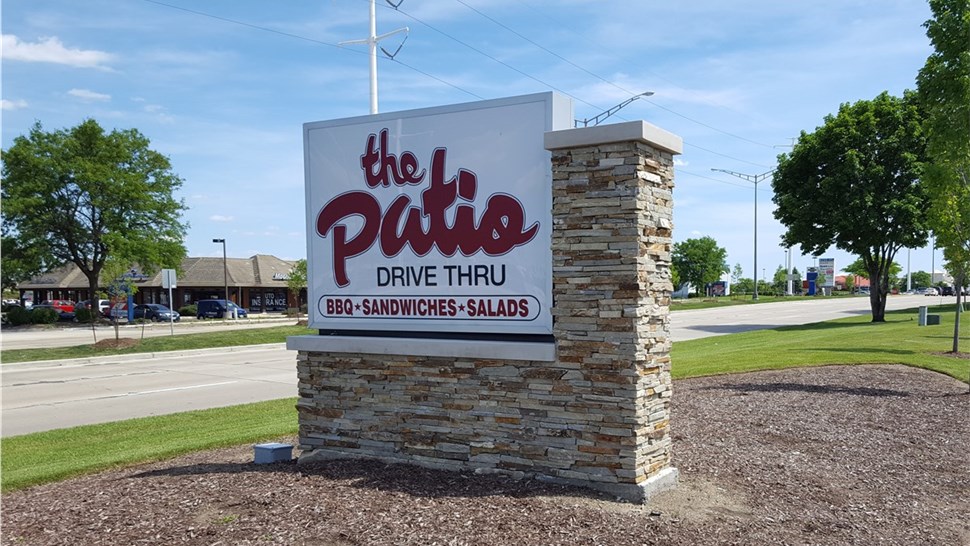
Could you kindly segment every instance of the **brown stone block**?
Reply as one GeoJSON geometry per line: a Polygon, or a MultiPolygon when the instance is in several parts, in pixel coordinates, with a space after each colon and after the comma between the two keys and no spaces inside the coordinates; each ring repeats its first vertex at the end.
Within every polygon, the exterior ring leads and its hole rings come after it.
{"type": "Polygon", "coordinates": [[[619,455],[619,448],[615,448],[599,446],[584,446],[582,445],[577,447],[578,451],[585,453],[590,453],[600,455],[619,455]]]}

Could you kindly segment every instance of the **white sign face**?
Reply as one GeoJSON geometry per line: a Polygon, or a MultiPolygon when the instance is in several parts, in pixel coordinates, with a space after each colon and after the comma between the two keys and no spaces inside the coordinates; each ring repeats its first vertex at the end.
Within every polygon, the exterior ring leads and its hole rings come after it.
{"type": "Polygon", "coordinates": [[[519,334],[552,334],[551,177],[550,153],[543,148],[543,132],[572,127],[572,111],[568,100],[549,93],[514,98],[308,124],[304,126],[308,234],[309,310],[311,328],[338,330],[519,334]]]}
{"type": "Polygon", "coordinates": [[[834,258],[820,258],[818,261],[818,273],[817,286],[828,287],[835,287],[835,267],[834,258]]]}
{"type": "Polygon", "coordinates": [[[172,289],[177,288],[176,269],[161,269],[162,277],[161,275],[162,287],[164,289],[172,289]]]}

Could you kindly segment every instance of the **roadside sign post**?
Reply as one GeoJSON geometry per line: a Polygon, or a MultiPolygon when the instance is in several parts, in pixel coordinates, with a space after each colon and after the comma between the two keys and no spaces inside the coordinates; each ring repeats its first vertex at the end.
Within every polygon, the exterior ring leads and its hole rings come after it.
{"type": "Polygon", "coordinates": [[[174,337],[174,311],[175,313],[173,298],[173,294],[172,290],[177,287],[176,271],[173,269],[162,269],[162,285],[163,289],[168,289],[168,301],[170,309],[170,332],[174,337]]]}

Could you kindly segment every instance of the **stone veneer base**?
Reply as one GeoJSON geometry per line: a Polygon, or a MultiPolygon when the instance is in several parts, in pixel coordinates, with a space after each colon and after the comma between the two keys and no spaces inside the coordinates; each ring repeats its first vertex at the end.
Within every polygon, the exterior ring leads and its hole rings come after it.
{"type": "MultiPolygon", "coordinates": [[[[661,492],[676,488],[680,472],[674,467],[668,466],[639,484],[610,483],[554,477],[545,474],[503,470],[492,468],[473,468],[474,472],[480,474],[499,474],[508,476],[514,479],[524,479],[528,478],[547,483],[576,486],[603,492],[629,502],[640,504],[648,502],[653,496],[661,492]]],[[[362,458],[338,450],[317,449],[303,452],[297,460],[298,466],[338,460],[354,460],[362,458]]],[[[411,458],[383,457],[363,457],[391,464],[410,464],[422,467],[443,470],[441,462],[421,462],[411,458]]],[[[463,466],[459,468],[446,468],[450,471],[469,468],[463,466]]]]}

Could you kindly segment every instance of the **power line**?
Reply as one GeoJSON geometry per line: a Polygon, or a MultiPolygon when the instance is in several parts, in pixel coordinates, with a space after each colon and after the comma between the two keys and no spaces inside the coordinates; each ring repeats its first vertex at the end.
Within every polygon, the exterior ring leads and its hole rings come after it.
{"type": "MultiPolygon", "coordinates": [[[[368,55],[364,52],[343,48],[340,45],[296,34],[175,5],[158,0],[142,0],[149,3],[220,21],[320,45],[324,45],[355,54],[368,55]]],[[[398,8],[395,10],[449,39],[505,67],[546,87],[559,92],[595,109],[602,110],[600,106],[593,104],[508,64],[398,8]]],[[[395,58],[389,59],[404,67],[478,99],[485,100],[485,98],[458,85],[454,84],[395,58]]],[[[764,165],[731,156],[685,141],[685,145],[725,158],[759,167],[766,167],[764,165]]],[[[743,137],[726,132],[659,105],[652,101],[646,101],[657,107],[688,120],[732,137],[748,140],[743,137]]],[[[556,54],[528,39],[529,42],[600,80],[626,92],[624,88],[589,71],[556,54]]],[[[508,28],[489,17],[485,17],[504,28],[508,28]]],[[[484,16],[481,11],[467,7],[484,16]]],[[[522,36],[510,29],[515,35],[522,36]]],[[[381,5],[386,9],[392,8],[381,5]]]]}
{"type": "MultiPolygon", "coordinates": [[[[491,22],[547,53],[580,70],[589,75],[630,95],[636,95],[636,92],[626,89],[618,84],[599,75],[579,65],[538,43],[479,10],[469,5],[463,0],[454,0],[457,2],[491,22]]],[[[772,148],[772,145],[759,142],[715,127],[658,104],[654,101],[645,101],[660,109],[704,127],[734,138],[753,144],[764,147],[772,148]]]]}

